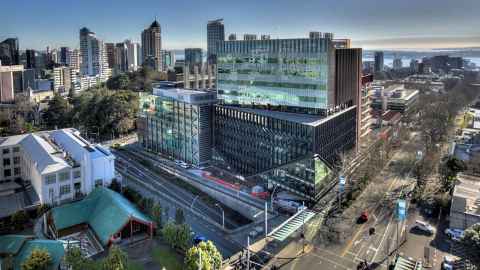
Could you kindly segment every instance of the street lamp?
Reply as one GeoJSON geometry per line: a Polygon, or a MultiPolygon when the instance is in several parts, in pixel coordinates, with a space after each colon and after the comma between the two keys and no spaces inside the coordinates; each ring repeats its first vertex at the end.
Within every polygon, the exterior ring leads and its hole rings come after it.
{"type": "Polygon", "coordinates": [[[222,212],[222,228],[225,229],[225,225],[224,212],[223,208],[217,203],[214,205],[217,206],[222,212]]]}

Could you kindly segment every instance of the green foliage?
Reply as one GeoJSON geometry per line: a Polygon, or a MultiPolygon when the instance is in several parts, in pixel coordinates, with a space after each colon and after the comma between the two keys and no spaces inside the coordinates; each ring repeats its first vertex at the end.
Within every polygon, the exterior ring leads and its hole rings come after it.
{"type": "MultiPolygon", "coordinates": [[[[81,250],[77,247],[72,247],[68,249],[67,248],[65,255],[63,259],[65,264],[72,270],[77,270],[90,269],[94,268],[94,262],[89,259],[83,257],[81,250]]],[[[95,267],[98,268],[100,267],[95,267]]]]}
{"type": "Polygon", "coordinates": [[[183,270],[183,266],[182,262],[183,262],[181,258],[179,258],[178,254],[171,249],[167,247],[161,246],[157,246],[159,247],[155,247],[152,251],[152,256],[154,260],[157,264],[158,265],[158,269],[179,270],[183,270]]]}
{"type": "Polygon", "coordinates": [[[50,206],[46,204],[42,204],[38,206],[36,211],[37,217],[39,217],[43,215],[45,213],[50,209],[50,206]]]}
{"type": "Polygon", "coordinates": [[[162,224],[162,208],[160,204],[158,203],[154,203],[151,209],[151,211],[150,213],[153,220],[156,223],[157,227],[157,228],[161,228],[162,224]]]}
{"type": "Polygon", "coordinates": [[[198,270],[196,269],[208,270],[221,269],[222,257],[221,255],[215,246],[211,241],[207,242],[202,242],[195,246],[191,247],[187,252],[185,258],[185,269],[190,270],[198,270]]]}
{"type": "Polygon", "coordinates": [[[112,180],[110,185],[109,188],[119,193],[121,192],[121,185],[117,179],[116,178],[112,180]]]}
{"type": "Polygon", "coordinates": [[[442,164],[440,168],[442,189],[445,191],[450,191],[454,186],[457,174],[462,171],[466,170],[467,168],[466,164],[461,160],[455,157],[450,157],[447,161],[442,164]]]}
{"type": "Polygon", "coordinates": [[[185,221],[185,219],[183,211],[181,208],[177,208],[175,214],[175,223],[178,225],[183,224],[185,221]]]}
{"type": "Polygon", "coordinates": [[[192,242],[191,233],[190,227],[186,224],[181,224],[179,225],[170,222],[164,225],[162,229],[162,233],[163,237],[167,244],[168,244],[173,248],[178,248],[182,250],[186,250],[190,246],[192,242]]]}
{"type": "Polygon", "coordinates": [[[471,262],[477,266],[480,266],[480,255],[477,250],[480,250],[480,223],[477,223],[466,229],[460,243],[466,247],[467,255],[466,253],[466,258],[468,258],[471,262]]]}
{"type": "Polygon", "coordinates": [[[11,218],[11,222],[12,222],[16,230],[21,230],[23,229],[25,224],[27,223],[29,219],[27,214],[24,210],[20,210],[13,214],[11,218]]]}
{"type": "Polygon", "coordinates": [[[44,123],[49,129],[69,127],[71,124],[71,120],[69,116],[71,109],[70,105],[66,99],[58,94],[55,94],[53,98],[48,102],[48,108],[44,111],[42,116],[44,123]]]}
{"type": "Polygon", "coordinates": [[[103,261],[103,269],[106,270],[122,270],[127,269],[128,263],[128,259],[126,254],[118,247],[114,245],[109,248],[111,249],[110,250],[108,255],[103,261]]]}
{"type": "Polygon", "coordinates": [[[47,250],[39,249],[35,248],[37,249],[33,249],[31,253],[28,257],[21,265],[21,269],[24,270],[47,270],[52,261],[51,255],[49,254],[47,250]]]}

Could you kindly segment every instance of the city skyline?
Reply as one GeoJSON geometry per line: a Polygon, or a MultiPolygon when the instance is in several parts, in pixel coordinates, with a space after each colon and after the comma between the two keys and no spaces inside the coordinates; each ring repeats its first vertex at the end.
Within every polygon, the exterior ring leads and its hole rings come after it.
{"type": "Polygon", "coordinates": [[[40,2],[23,0],[4,3],[5,10],[11,10],[2,16],[1,23],[0,38],[19,37],[21,50],[30,49],[44,50],[47,46],[54,47],[69,46],[74,48],[78,47],[78,30],[83,27],[87,27],[96,33],[98,37],[106,42],[117,42],[129,39],[139,42],[141,33],[156,17],[161,25],[164,47],[168,49],[182,49],[188,47],[198,47],[206,49],[206,24],[211,19],[224,18],[226,36],[231,33],[241,36],[245,33],[269,34],[274,38],[297,37],[307,37],[309,31],[333,32],[338,37],[350,37],[354,46],[360,46],[366,49],[386,49],[472,47],[480,42],[480,37],[473,28],[468,26],[480,21],[474,12],[480,8],[480,2],[472,0],[463,0],[459,3],[445,0],[413,2],[413,0],[383,3],[373,0],[361,1],[347,0],[337,3],[332,0],[320,2],[308,0],[301,6],[291,1],[263,1],[259,3],[250,0],[237,3],[227,3],[215,0],[207,4],[189,0],[177,0],[174,4],[167,2],[144,1],[140,4],[134,5],[126,1],[104,1],[100,3],[93,1],[86,1],[70,3],[59,10],[58,0],[40,2]],[[44,16],[50,12],[54,12],[56,16],[44,16]],[[127,18],[119,20],[121,14],[127,18]],[[425,16],[425,14],[435,14],[436,16],[425,16]],[[251,9],[253,4],[257,9],[251,9]]]}

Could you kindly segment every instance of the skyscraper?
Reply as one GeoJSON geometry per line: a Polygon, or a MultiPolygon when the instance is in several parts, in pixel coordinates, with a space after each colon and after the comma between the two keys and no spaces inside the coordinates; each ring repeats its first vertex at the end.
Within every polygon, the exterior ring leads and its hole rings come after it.
{"type": "Polygon", "coordinates": [[[116,43],[115,48],[115,74],[127,72],[128,68],[127,50],[127,46],[126,44],[122,42],[123,43],[116,43]]]}
{"type": "Polygon", "coordinates": [[[109,72],[104,69],[107,69],[108,67],[104,45],[102,41],[95,37],[95,33],[85,27],[80,30],[80,41],[81,63],[81,71],[82,75],[95,76],[97,75],[104,76],[109,72]]]}
{"type": "Polygon", "coordinates": [[[162,56],[163,70],[166,71],[173,68],[175,64],[175,55],[174,51],[162,50],[162,56]]]}
{"type": "Polygon", "coordinates": [[[393,69],[396,70],[402,69],[403,65],[402,60],[401,58],[395,58],[393,61],[393,69]]]}
{"type": "Polygon", "coordinates": [[[130,40],[125,40],[124,44],[125,43],[127,47],[127,62],[128,68],[127,66],[128,71],[135,71],[137,70],[139,65],[138,60],[139,56],[140,46],[139,44],[130,40]]]}
{"type": "Polygon", "coordinates": [[[216,49],[216,45],[218,41],[224,41],[225,39],[225,32],[224,28],[223,19],[217,19],[215,20],[209,21],[207,25],[207,59],[209,64],[213,64],[216,63],[216,55],[215,53],[216,49]]]}
{"type": "Polygon", "coordinates": [[[68,47],[61,47],[60,50],[59,63],[62,65],[69,65],[70,56],[71,52],[71,49],[68,47]]]}
{"type": "Polygon", "coordinates": [[[375,62],[374,67],[374,71],[377,72],[383,71],[384,67],[384,55],[383,51],[376,51],[374,54],[374,60],[375,62]]]}
{"type": "Polygon", "coordinates": [[[161,46],[161,28],[159,23],[155,20],[150,26],[149,28],[144,30],[141,35],[142,41],[142,45],[143,65],[148,66],[157,71],[161,71],[162,67],[161,46]]]}
{"type": "Polygon", "coordinates": [[[81,61],[80,53],[79,49],[75,49],[71,52],[70,57],[69,64],[70,68],[75,69],[80,69],[81,61]]]}
{"type": "Polygon", "coordinates": [[[18,38],[8,38],[6,39],[0,43],[0,60],[4,66],[7,65],[18,65],[20,62],[19,49],[19,45],[18,38]]]}
{"type": "Polygon", "coordinates": [[[108,67],[113,69],[115,65],[115,44],[113,43],[105,43],[105,47],[107,58],[108,67]]]}
{"type": "Polygon", "coordinates": [[[25,52],[26,56],[26,69],[32,69],[36,68],[36,63],[35,59],[36,55],[35,50],[31,49],[27,49],[25,52]]]}
{"type": "Polygon", "coordinates": [[[201,66],[203,61],[202,56],[202,49],[200,48],[186,48],[185,51],[185,65],[189,67],[191,72],[194,68],[194,66],[196,66],[200,69],[201,66]]]}

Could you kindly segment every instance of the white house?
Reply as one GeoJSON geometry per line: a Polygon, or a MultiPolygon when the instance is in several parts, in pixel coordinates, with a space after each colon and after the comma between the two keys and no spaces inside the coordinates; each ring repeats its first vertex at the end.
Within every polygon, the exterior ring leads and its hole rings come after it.
{"type": "Polygon", "coordinates": [[[90,193],[95,186],[109,185],[114,177],[114,163],[115,157],[106,149],[99,145],[93,145],[81,137],[76,129],[63,129],[61,130],[45,131],[22,135],[0,138],[0,151],[3,161],[0,167],[0,183],[11,182],[17,179],[23,179],[26,183],[30,182],[37,194],[41,203],[57,204],[77,198],[90,193]]]}

